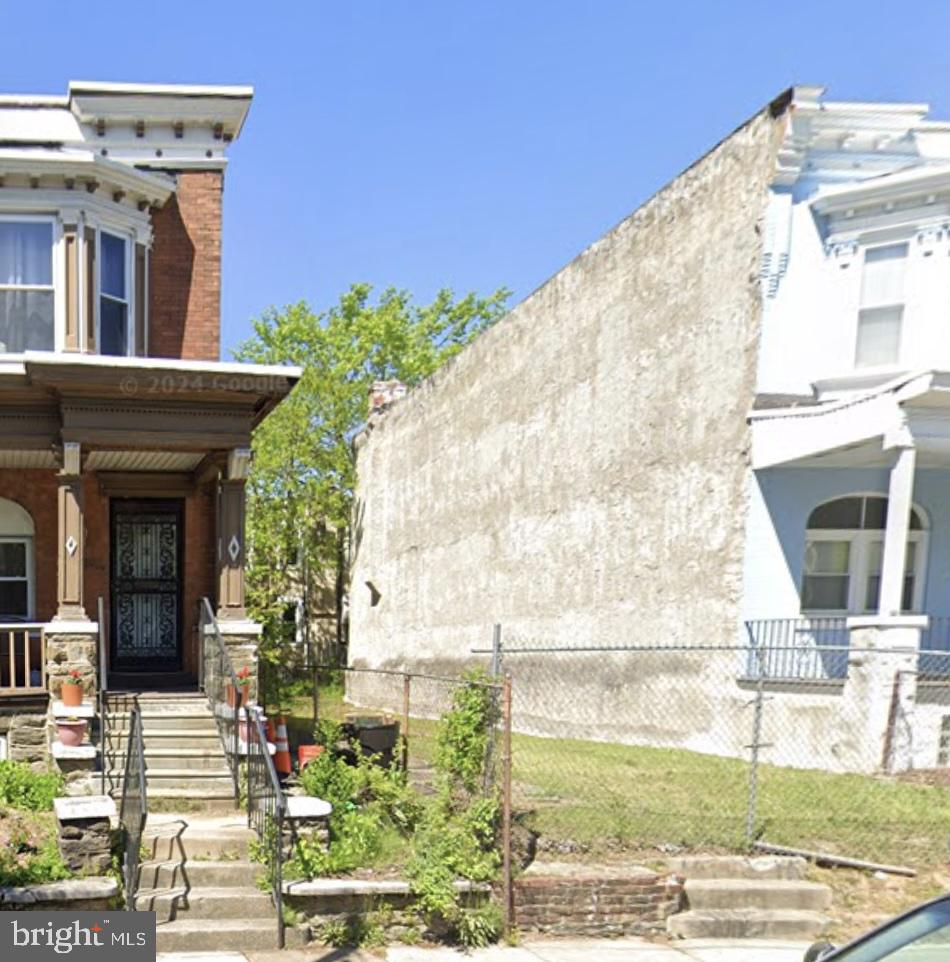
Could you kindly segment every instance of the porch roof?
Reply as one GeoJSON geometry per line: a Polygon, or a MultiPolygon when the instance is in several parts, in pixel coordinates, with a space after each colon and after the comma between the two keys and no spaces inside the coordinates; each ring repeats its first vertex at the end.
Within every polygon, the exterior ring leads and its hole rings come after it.
{"type": "Polygon", "coordinates": [[[749,418],[752,434],[752,468],[757,470],[781,465],[799,467],[888,467],[894,462],[894,448],[912,446],[918,450],[918,467],[950,467],[950,371],[932,370],[905,374],[865,391],[817,405],[751,411],[749,418]]]}
{"type": "Polygon", "coordinates": [[[99,469],[152,470],[182,470],[185,451],[195,456],[249,445],[252,430],[293,388],[303,372],[294,367],[151,358],[122,358],[88,355],[29,352],[0,358],[0,466],[41,467],[65,442],[78,442],[99,469]],[[151,452],[155,457],[143,460],[140,453],[151,452]]]}

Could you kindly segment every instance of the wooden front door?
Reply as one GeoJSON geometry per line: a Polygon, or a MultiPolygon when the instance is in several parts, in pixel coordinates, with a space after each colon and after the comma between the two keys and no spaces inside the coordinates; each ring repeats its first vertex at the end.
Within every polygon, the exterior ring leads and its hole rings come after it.
{"type": "Polygon", "coordinates": [[[112,499],[111,504],[111,631],[110,658],[112,670],[135,671],[175,671],[182,667],[182,502],[178,500],[134,500],[112,499]]]}

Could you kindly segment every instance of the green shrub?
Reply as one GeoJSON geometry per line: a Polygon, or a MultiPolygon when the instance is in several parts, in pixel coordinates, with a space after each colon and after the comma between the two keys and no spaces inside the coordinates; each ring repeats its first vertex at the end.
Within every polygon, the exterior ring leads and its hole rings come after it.
{"type": "Polygon", "coordinates": [[[30,811],[51,811],[53,807],[53,799],[62,793],[64,785],[62,777],[56,773],[36,773],[27,764],[3,759],[0,763],[0,804],[6,804],[18,809],[30,811]]]}
{"type": "Polygon", "coordinates": [[[54,826],[49,816],[39,816],[12,811],[0,812],[0,885],[11,886],[38,884],[66,879],[72,874],[61,858],[57,845],[54,826]]]}

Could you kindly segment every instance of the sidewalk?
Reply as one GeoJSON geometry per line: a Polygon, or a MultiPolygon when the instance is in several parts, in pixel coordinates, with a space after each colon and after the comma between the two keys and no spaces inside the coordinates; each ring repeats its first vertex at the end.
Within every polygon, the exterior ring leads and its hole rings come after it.
{"type": "Polygon", "coordinates": [[[591,940],[560,940],[528,941],[516,947],[497,946],[466,953],[455,949],[394,946],[378,953],[355,949],[325,949],[240,953],[158,953],[158,962],[384,962],[517,962],[649,962],[801,962],[808,943],[797,943],[751,940],[738,941],[718,940],[683,941],[667,945],[632,939],[591,940]]]}

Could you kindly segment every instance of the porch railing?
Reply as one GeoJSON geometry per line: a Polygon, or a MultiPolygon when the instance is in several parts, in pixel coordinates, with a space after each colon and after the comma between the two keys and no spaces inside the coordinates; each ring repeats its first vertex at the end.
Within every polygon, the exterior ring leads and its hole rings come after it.
{"type": "Polygon", "coordinates": [[[282,892],[282,870],[284,829],[287,804],[270,752],[260,710],[250,706],[247,711],[247,790],[248,824],[256,833],[260,850],[265,861],[268,880],[277,916],[277,940],[279,949],[284,947],[285,939],[282,892]]]}
{"type": "Polygon", "coordinates": [[[108,717],[107,713],[108,703],[108,671],[105,639],[104,606],[103,599],[100,595],[97,601],[98,635],[98,690],[97,694],[101,777],[101,794],[107,794],[107,788],[110,750],[108,717]]]}
{"type": "Polygon", "coordinates": [[[749,646],[745,654],[744,675],[749,678],[782,681],[821,681],[842,680],[847,678],[849,634],[845,617],[816,617],[804,618],[752,620],[745,623],[749,646]]]}
{"type": "Polygon", "coordinates": [[[7,694],[26,694],[44,692],[46,688],[46,651],[45,624],[38,623],[10,622],[0,624],[0,692],[7,694]]]}
{"type": "Polygon", "coordinates": [[[133,698],[131,707],[128,738],[119,819],[124,844],[123,865],[123,881],[125,890],[126,910],[134,911],[138,880],[142,837],[147,819],[148,809],[141,713],[137,698],[133,698]]]}
{"type": "Polygon", "coordinates": [[[202,598],[200,603],[199,626],[201,645],[201,675],[202,685],[215,719],[232,775],[235,801],[240,803],[240,770],[239,717],[241,710],[239,703],[240,688],[236,674],[208,598],[202,598]]]}
{"type": "Polygon", "coordinates": [[[921,632],[920,651],[918,662],[918,671],[921,677],[939,678],[944,679],[950,676],[950,616],[930,616],[928,627],[921,632]]]}

